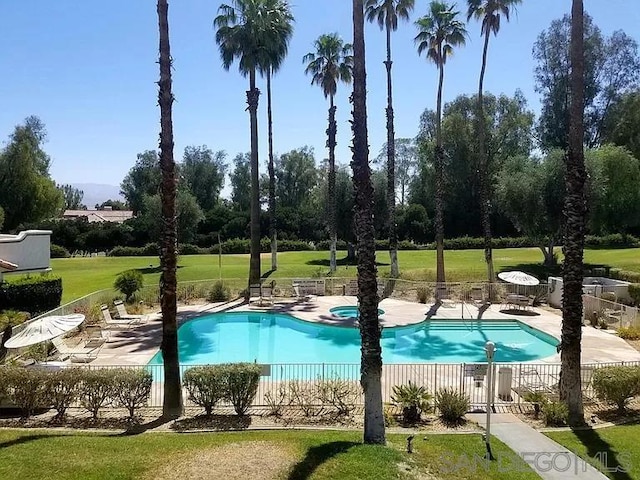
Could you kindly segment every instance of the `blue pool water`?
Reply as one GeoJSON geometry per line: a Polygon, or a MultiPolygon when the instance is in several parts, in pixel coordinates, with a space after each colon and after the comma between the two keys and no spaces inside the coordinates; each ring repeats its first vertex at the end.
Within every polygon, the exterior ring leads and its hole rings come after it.
{"type": "MultiPolygon", "coordinates": [[[[357,328],[337,327],[305,322],[288,315],[256,312],[210,314],[190,321],[180,327],[178,332],[180,361],[182,365],[209,364],[232,362],[256,362],[266,364],[291,363],[339,363],[360,364],[360,334],[357,328]]],[[[517,321],[488,321],[428,320],[417,325],[405,327],[385,328],[382,333],[383,363],[388,364],[439,362],[444,363],[483,362],[485,358],[484,345],[489,339],[497,345],[495,357],[496,362],[514,362],[529,361],[553,355],[556,351],[557,339],[517,321]]],[[[159,352],[148,364],[153,365],[162,364],[162,357],[159,352]]]]}
{"type": "MultiPolygon", "coordinates": [[[[343,318],[354,318],[352,317],[359,318],[359,310],[357,306],[340,306],[329,309],[333,315],[343,318]]],[[[378,316],[384,315],[384,310],[378,308],[378,316]]]]}

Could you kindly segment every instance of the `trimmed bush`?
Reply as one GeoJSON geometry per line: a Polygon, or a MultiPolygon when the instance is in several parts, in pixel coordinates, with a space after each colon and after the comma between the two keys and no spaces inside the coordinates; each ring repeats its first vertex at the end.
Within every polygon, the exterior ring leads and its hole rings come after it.
{"type": "Polygon", "coordinates": [[[112,402],[115,391],[115,381],[114,370],[106,369],[97,369],[93,370],[86,370],[83,375],[80,390],[80,404],[91,413],[94,420],[98,418],[99,410],[112,402]]]}
{"type": "Polygon", "coordinates": [[[62,280],[58,278],[45,275],[46,276],[29,276],[13,281],[0,284],[0,303],[3,309],[23,311],[35,315],[57,308],[60,304],[62,296],[62,280]]]}
{"type": "Polygon", "coordinates": [[[616,405],[619,413],[624,413],[628,401],[633,397],[640,394],[640,367],[624,366],[612,366],[595,369],[593,379],[593,386],[598,399],[605,401],[610,404],[616,405]]]}
{"type": "Polygon", "coordinates": [[[236,363],[230,364],[219,365],[226,379],[226,400],[230,401],[234,407],[235,412],[239,415],[244,415],[250,406],[254,399],[258,389],[261,371],[261,367],[257,364],[251,363],[236,363]]]}
{"type": "Polygon", "coordinates": [[[151,373],[142,369],[123,369],[112,370],[114,386],[113,399],[116,406],[122,407],[128,410],[130,419],[134,418],[136,409],[146,405],[150,396],[153,378],[151,373]]]}
{"type": "Polygon", "coordinates": [[[57,413],[55,418],[59,420],[63,419],[68,408],[78,399],[80,392],[80,385],[83,379],[84,371],[78,368],[66,368],[50,372],[46,372],[44,380],[45,380],[46,396],[57,413]]]}
{"type": "Polygon", "coordinates": [[[220,366],[215,365],[213,366],[207,366],[193,367],[186,370],[183,377],[184,386],[187,390],[189,400],[204,408],[207,416],[211,415],[216,404],[226,397],[227,380],[220,366]]]}
{"type": "Polygon", "coordinates": [[[640,327],[630,326],[632,327],[624,327],[620,328],[617,332],[619,337],[628,340],[640,340],[640,327]]]}
{"type": "Polygon", "coordinates": [[[209,292],[207,296],[207,301],[212,302],[221,302],[228,301],[230,297],[230,292],[228,288],[223,285],[225,284],[221,281],[217,281],[213,286],[209,292]]]}
{"type": "Polygon", "coordinates": [[[436,393],[435,400],[435,404],[439,412],[441,417],[445,422],[452,423],[460,423],[469,408],[469,398],[462,393],[461,393],[449,388],[442,388],[436,393]]]}
{"type": "Polygon", "coordinates": [[[547,396],[542,392],[530,392],[525,393],[523,397],[525,401],[532,403],[534,409],[534,413],[536,420],[541,412],[542,405],[543,407],[548,401],[547,396]]]}
{"type": "Polygon", "coordinates": [[[154,243],[150,243],[142,247],[118,246],[109,251],[107,255],[110,256],[120,257],[125,256],[151,256],[156,257],[159,255],[160,251],[158,244],[154,243]]]}
{"type": "Polygon", "coordinates": [[[125,301],[130,301],[135,293],[142,289],[144,280],[141,272],[137,270],[128,270],[118,275],[114,283],[114,287],[126,297],[125,301]]]}
{"type": "Polygon", "coordinates": [[[51,244],[50,247],[50,257],[53,258],[68,258],[71,256],[68,250],[65,248],[61,246],[53,244],[51,244]]]}
{"type": "Polygon", "coordinates": [[[34,368],[12,367],[3,367],[0,374],[5,380],[0,380],[0,384],[4,384],[4,388],[10,402],[21,409],[22,413],[22,418],[26,419],[31,416],[38,407],[48,406],[46,384],[43,370],[34,368]]]}
{"type": "Polygon", "coordinates": [[[391,397],[392,402],[399,406],[402,410],[404,422],[411,424],[419,422],[421,417],[422,412],[430,408],[429,404],[432,398],[423,385],[419,387],[414,383],[409,380],[408,384],[402,385],[395,385],[393,388],[393,394],[391,397]]]}
{"type": "Polygon", "coordinates": [[[418,287],[416,291],[417,299],[419,303],[426,304],[429,299],[431,298],[432,294],[433,293],[431,288],[426,286],[424,287],[418,287]]]}
{"type": "Polygon", "coordinates": [[[565,403],[557,402],[544,402],[541,408],[544,421],[546,426],[558,427],[566,425],[568,418],[568,408],[565,403]]]}
{"type": "Polygon", "coordinates": [[[640,283],[633,283],[628,285],[628,291],[629,295],[633,301],[636,306],[640,306],[640,283]]]}
{"type": "Polygon", "coordinates": [[[182,244],[178,246],[178,251],[180,255],[192,255],[205,254],[209,254],[209,249],[199,247],[195,245],[189,244],[182,244]]]}

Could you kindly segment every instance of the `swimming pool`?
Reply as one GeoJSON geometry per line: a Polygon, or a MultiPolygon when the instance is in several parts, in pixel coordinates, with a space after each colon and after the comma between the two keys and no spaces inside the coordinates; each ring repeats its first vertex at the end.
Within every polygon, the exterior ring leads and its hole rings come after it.
{"type": "MultiPolygon", "coordinates": [[[[256,362],[266,364],[297,363],[314,364],[329,363],[358,364],[360,360],[360,334],[357,328],[337,327],[302,321],[288,315],[259,312],[214,313],[189,321],[180,327],[178,332],[180,361],[182,365],[212,364],[230,362],[256,362]]],[[[405,327],[385,328],[382,333],[383,362],[387,364],[485,362],[484,344],[491,339],[496,345],[495,362],[518,362],[535,360],[555,354],[557,342],[555,338],[517,321],[495,321],[429,320],[419,324],[405,327]]],[[[162,364],[162,357],[159,351],[148,364],[153,365],[162,364]]]]}

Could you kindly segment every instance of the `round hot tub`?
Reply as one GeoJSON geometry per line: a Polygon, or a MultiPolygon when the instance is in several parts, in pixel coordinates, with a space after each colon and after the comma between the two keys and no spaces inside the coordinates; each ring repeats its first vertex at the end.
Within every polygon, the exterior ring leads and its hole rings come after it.
{"type": "MultiPolygon", "coordinates": [[[[342,318],[359,318],[359,311],[357,306],[339,306],[330,309],[330,312],[335,316],[342,318]]],[[[384,310],[378,308],[378,316],[384,315],[384,310]]]]}

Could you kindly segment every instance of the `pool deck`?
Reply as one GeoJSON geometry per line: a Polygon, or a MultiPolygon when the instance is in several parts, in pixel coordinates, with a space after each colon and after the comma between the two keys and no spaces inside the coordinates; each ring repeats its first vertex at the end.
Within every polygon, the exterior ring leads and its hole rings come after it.
{"type": "MultiPolygon", "coordinates": [[[[218,312],[265,311],[292,315],[306,321],[351,328],[356,326],[355,319],[338,318],[330,313],[330,309],[337,306],[357,305],[356,296],[321,296],[304,299],[276,299],[274,306],[259,307],[247,304],[239,300],[220,304],[188,305],[179,307],[179,322],[183,323],[191,319],[205,314],[218,312]]],[[[148,323],[130,328],[112,329],[110,338],[91,365],[146,365],[158,351],[162,334],[160,318],[156,313],[148,323]]],[[[478,319],[479,309],[471,304],[446,304],[439,307],[394,299],[384,299],[379,307],[386,312],[381,317],[381,324],[386,328],[417,324],[429,318],[440,320],[478,319]]],[[[583,326],[582,363],[599,363],[629,361],[640,361],[640,353],[611,331],[605,331],[583,326]]],[[[546,309],[536,308],[525,311],[505,311],[496,303],[483,311],[481,316],[482,320],[518,320],[559,339],[561,332],[561,316],[546,309]]],[[[534,362],[539,363],[560,363],[560,355],[556,354],[534,362]]]]}

